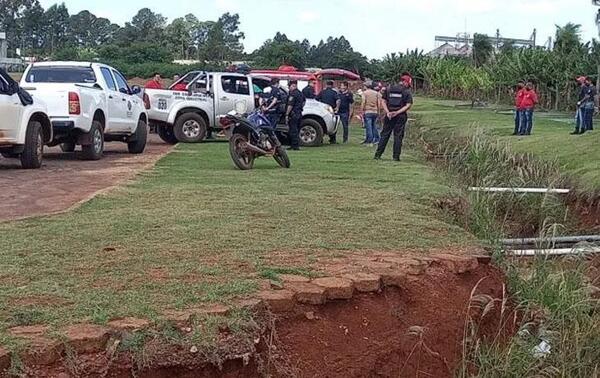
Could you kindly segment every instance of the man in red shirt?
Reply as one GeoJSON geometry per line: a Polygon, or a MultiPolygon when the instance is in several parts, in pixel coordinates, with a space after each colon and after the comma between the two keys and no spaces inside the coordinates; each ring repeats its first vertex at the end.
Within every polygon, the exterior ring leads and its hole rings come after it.
{"type": "Polygon", "coordinates": [[[518,135],[520,130],[520,126],[522,109],[521,103],[522,101],[525,89],[525,84],[523,81],[519,81],[516,88],[515,97],[515,126],[514,131],[512,135],[518,135]]]}
{"type": "Polygon", "coordinates": [[[163,89],[162,83],[162,79],[160,73],[154,73],[152,79],[146,83],[145,88],[150,89],[163,89]]]}
{"type": "Polygon", "coordinates": [[[520,130],[519,135],[530,135],[532,131],[533,125],[533,115],[535,107],[538,102],[538,98],[536,93],[532,82],[528,82],[525,88],[521,102],[521,106],[522,110],[521,115],[520,130]]]}

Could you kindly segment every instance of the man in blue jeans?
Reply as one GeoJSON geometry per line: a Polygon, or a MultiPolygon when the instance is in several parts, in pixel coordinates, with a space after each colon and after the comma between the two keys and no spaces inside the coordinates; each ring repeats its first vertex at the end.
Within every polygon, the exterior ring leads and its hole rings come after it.
{"type": "Polygon", "coordinates": [[[521,118],[519,135],[531,135],[532,130],[533,126],[533,121],[534,109],[538,102],[538,98],[536,93],[532,82],[528,82],[523,93],[521,104],[522,111],[521,112],[521,118]]]}
{"type": "Polygon", "coordinates": [[[578,105],[578,118],[575,132],[571,134],[584,134],[585,132],[593,130],[593,117],[596,106],[596,98],[597,92],[591,80],[585,77],[582,77],[577,80],[583,83],[582,84],[578,105]]]}
{"type": "Polygon", "coordinates": [[[374,90],[374,84],[373,83],[365,86],[362,96],[362,104],[361,111],[362,109],[366,137],[363,143],[365,145],[371,146],[379,143],[380,136],[377,127],[377,121],[380,111],[380,107],[379,103],[381,99],[380,94],[374,90]]]}
{"type": "Polygon", "coordinates": [[[342,82],[340,86],[340,90],[339,99],[340,99],[338,112],[343,126],[343,143],[348,143],[349,137],[349,124],[352,114],[352,106],[354,102],[354,97],[353,92],[349,91],[347,82],[342,82]]]}

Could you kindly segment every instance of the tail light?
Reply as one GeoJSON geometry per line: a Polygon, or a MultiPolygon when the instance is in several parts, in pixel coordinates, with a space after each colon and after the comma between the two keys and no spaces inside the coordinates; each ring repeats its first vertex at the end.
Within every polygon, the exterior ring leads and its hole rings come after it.
{"type": "Polygon", "coordinates": [[[72,115],[80,115],[81,113],[81,108],[79,95],[75,92],[69,92],[68,96],[69,104],[69,114],[72,115]]]}
{"type": "Polygon", "coordinates": [[[231,125],[232,121],[226,117],[220,117],[219,122],[222,128],[226,129],[227,128],[231,125]]]}
{"type": "Polygon", "coordinates": [[[152,108],[151,107],[150,99],[147,93],[144,93],[143,96],[143,100],[145,108],[146,109],[148,110],[152,108]]]}

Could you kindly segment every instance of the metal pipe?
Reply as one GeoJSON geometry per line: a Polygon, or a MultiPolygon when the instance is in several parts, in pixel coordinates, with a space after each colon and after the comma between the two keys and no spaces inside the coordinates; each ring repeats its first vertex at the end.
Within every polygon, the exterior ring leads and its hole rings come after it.
{"type": "Polygon", "coordinates": [[[519,193],[539,193],[566,194],[570,193],[570,189],[565,189],[543,188],[514,188],[492,187],[471,187],[468,191],[481,192],[498,192],[502,193],[506,192],[519,193]]]}
{"type": "Polygon", "coordinates": [[[596,254],[600,253],[600,247],[590,247],[586,248],[571,248],[549,249],[537,249],[515,250],[508,250],[506,251],[509,255],[518,257],[539,256],[537,255],[556,256],[575,255],[596,254]]]}
{"type": "Polygon", "coordinates": [[[559,243],[567,243],[590,242],[600,242],[600,235],[585,235],[581,236],[570,236],[560,237],[538,238],[531,238],[509,239],[504,239],[500,242],[504,245],[518,245],[535,244],[548,243],[552,244],[559,243]]]}

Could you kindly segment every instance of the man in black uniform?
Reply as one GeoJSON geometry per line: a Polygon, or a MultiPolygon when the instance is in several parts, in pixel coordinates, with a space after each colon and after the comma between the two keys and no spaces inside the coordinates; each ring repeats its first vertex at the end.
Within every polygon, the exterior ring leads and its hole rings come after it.
{"type": "Polygon", "coordinates": [[[276,129],[278,123],[285,112],[286,102],[286,96],[285,92],[280,87],[279,79],[274,78],[271,82],[271,91],[269,95],[268,99],[266,103],[265,111],[273,129],[276,129]]]}
{"type": "Polygon", "coordinates": [[[389,86],[382,98],[381,104],[386,115],[380,141],[374,158],[379,161],[385,150],[390,137],[393,131],[394,137],[393,157],[394,161],[400,161],[401,149],[408,117],[407,112],[412,106],[413,100],[410,88],[412,85],[412,78],[407,75],[401,76],[401,83],[396,85],[389,86]]]}
{"type": "Polygon", "coordinates": [[[306,87],[302,90],[302,94],[304,95],[305,99],[315,99],[316,97],[315,90],[316,82],[314,79],[310,79],[308,83],[308,86],[306,87]]]}
{"type": "MultiPolygon", "coordinates": [[[[333,109],[336,114],[338,113],[341,102],[338,92],[333,89],[334,83],[333,81],[328,81],[324,90],[320,92],[316,99],[320,102],[324,103],[328,105],[333,109]]],[[[329,135],[331,144],[336,144],[336,134],[329,135]]]]}
{"type": "Polygon", "coordinates": [[[306,100],[302,92],[297,89],[297,81],[293,80],[289,82],[289,87],[290,91],[287,104],[286,115],[286,120],[289,127],[289,133],[291,148],[293,150],[300,150],[299,131],[304,107],[306,100]]]}

